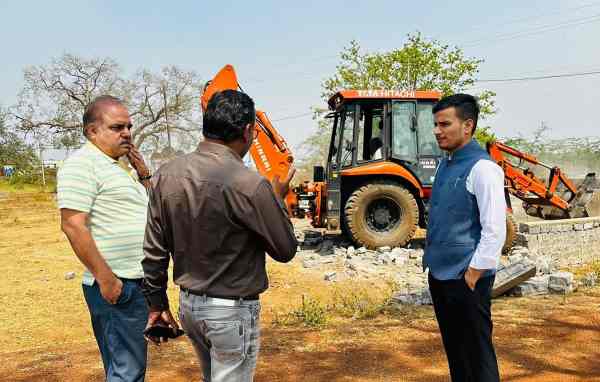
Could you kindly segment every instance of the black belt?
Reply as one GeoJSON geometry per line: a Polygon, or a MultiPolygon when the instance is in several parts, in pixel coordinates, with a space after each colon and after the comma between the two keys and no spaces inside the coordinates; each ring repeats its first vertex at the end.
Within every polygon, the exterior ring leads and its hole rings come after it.
{"type": "Polygon", "coordinates": [[[231,300],[239,300],[252,301],[259,300],[259,295],[257,294],[252,295],[248,296],[224,296],[204,293],[202,292],[196,292],[186,288],[181,287],[180,289],[184,292],[190,294],[197,296],[204,296],[212,298],[217,298],[231,300]]]}
{"type": "Polygon", "coordinates": [[[143,280],[143,278],[134,278],[136,279],[128,278],[118,277],[121,281],[128,282],[133,282],[139,285],[141,285],[143,280]]]}

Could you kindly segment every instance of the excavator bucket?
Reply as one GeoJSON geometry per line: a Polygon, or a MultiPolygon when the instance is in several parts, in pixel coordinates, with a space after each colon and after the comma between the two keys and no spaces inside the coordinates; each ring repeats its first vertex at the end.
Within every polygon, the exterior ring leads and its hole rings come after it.
{"type": "Polygon", "coordinates": [[[573,181],[576,188],[575,196],[561,184],[557,189],[556,195],[568,202],[568,209],[563,209],[550,205],[537,205],[524,202],[523,207],[528,215],[537,217],[548,220],[589,217],[600,216],[600,185],[594,173],[588,173],[584,179],[579,181],[573,181]]]}
{"type": "Polygon", "coordinates": [[[571,217],[589,217],[600,216],[600,185],[594,173],[588,173],[582,182],[577,186],[577,193],[573,200],[570,203],[571,210],[570,213],[571,217]]]}

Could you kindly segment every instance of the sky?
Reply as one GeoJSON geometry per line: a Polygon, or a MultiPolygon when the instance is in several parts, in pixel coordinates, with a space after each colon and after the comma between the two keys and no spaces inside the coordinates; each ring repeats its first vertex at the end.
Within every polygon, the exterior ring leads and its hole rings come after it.
{"type": "MultiPolygon", "coordinates": [[[[317,128],[310,115],[292,118],[309,112],[311,107],[326,107],[321,95],[321,82],[334,74],[341,50],[355,39],[365,52],[383,52],[402,47],[408,34],[419,30],[423,35],[463,49],[466,56],[484,59],[478,78],[482,80],[501,79],[600,71],[600,1],[550,0],[486,2],[478,1],[419,1],[409,2],[376,0],[359,2],[343,1],[204,1],[155,2],[151,1],[17,1],[1,0],[0,5],[0,34],[3,38],[0,77],[0,105],[9,106],[16,102],[16,97],[23,84],[23,70],[26,66],[47,64],[64,53],[71,53],[88,58],[108,56],[116,60],[129,75],[142,67],[157,71],[163,66],[176,65],[183,69],[196,71],[207,81],[225,64],[234,64],[241,85],[253,98],[258,108],[266,112],[291,146],[295,148],[317,128]]],[[[496,92],[497,114],[483,122],[501,137],[531,134],[544,121],[550,129],[550,138],[600,136],[596,111],[599,101],[600,75],[514,82],[479,82],[471,91],[491,90],[496,92]]]]}

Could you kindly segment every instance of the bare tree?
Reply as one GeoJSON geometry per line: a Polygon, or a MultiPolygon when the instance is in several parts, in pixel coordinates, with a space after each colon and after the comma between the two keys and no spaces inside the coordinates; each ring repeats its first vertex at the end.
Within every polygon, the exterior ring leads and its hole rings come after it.
{"type": "Polygon", "coordinates": [[[18,102],[11,110],[19,129],[34,136],[36,140],[54,144],[59,147],[77,147],[82,141],[82,115],[87,104],[96,97],[103,94],[109,94],[123,99],[130,111],[134,123],[133,136],[135,144],[139,147],[146,146],[146,150],[156,150],[169,146],[172,137],[175,144],[191,141],[185,137],[195,136],[200,129],[200,114],[198,98],[200,83],[198,76],[193,72],[184,71],[174,66],[165,67],[159,74],[154,74],[147,70],[141,70],[130,78],[125,78],[119,65],[112,58],[94,58],[88,59],[69,54],[65,54],[46,65],[33,66],[25,69],[24,74],[25,85],[18,95],[18,102]]]}

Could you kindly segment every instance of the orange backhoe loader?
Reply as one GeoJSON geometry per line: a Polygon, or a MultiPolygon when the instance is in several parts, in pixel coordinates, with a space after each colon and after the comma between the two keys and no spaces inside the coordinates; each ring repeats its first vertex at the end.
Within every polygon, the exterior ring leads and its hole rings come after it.
{"type": "Polygon", "coordinates": [[[564,174],[559,167],[551,166],[540,161],[534,156],[517,150],[500,142],[492,142],[487,144],[487,149],[491,157],[504,171],[507,192],[515,196],[523,201],[523,208],[528,215],[544,219],[558,219],[600,216],[600,197],[599,186],[594,173],[588,173],[584,179],[577,185],[564,174]],[[547,182],[542,181],[532,169],[535,165],[544,168],[549,172],[547,182]]]}
{"type": "MultiPolygon", "coordinates": [[[[433,134],[433,107],[442,95],[436,91],[344,90],[333,95],[328,103],[331,112],[326,116],[332,120],[332,131],[326,167],[315,166],[313,182],[306,182],[291,189],[286,198],[287,209],[295,217],[310,217],[313,227],[323,227],[331,231],[341,231],[359,245],[374,248],[384,246],[404,246],[414,235],[417,227],[426,228],[428,205],[436,169],[444,154],[439,148],[433,134]]],[[[540,180],[511,162],[502,152],[524,160],[533,158],[497,142],[487,147],[491,156],[504,170],[506,183],[505,194],[510,207],[509,193],[525,200],[527,211],[543,211],[536,215],[546,218],[552,214],[544,209],[549,205],[567,214],[563,216],[588,216],[600,214],[597,193],[584,192],[582,188],[576,189],[556,167],[548,187],[540,180]],[[557,193],[557,181],[564,183],[567,191],[580,195],[567,199],[557,193]],[[530,197],[532,192],[538,199],[530,197]]],[[[258,134],[249,150],[258,171],[269,180],[276,176],[284,178],[293,162],[293,157],[284,139],[273,126],[264,112],[257,111],[256,127],[258,134]]],[[[228,89],[241,89],[232,65],[227,65],[205,86],[201,98],[203,111],[209,99],[216,92],[228,89]]],[[[516,237],[516,224],[510,212],[507,216],[507,237],[504,249],[512,247],[516,237]]],[[[583,187],[592,191],[596,179],[589,179],[583,187]]],[[[532,163],[541,164],[534,158],[532,163]]]]}

